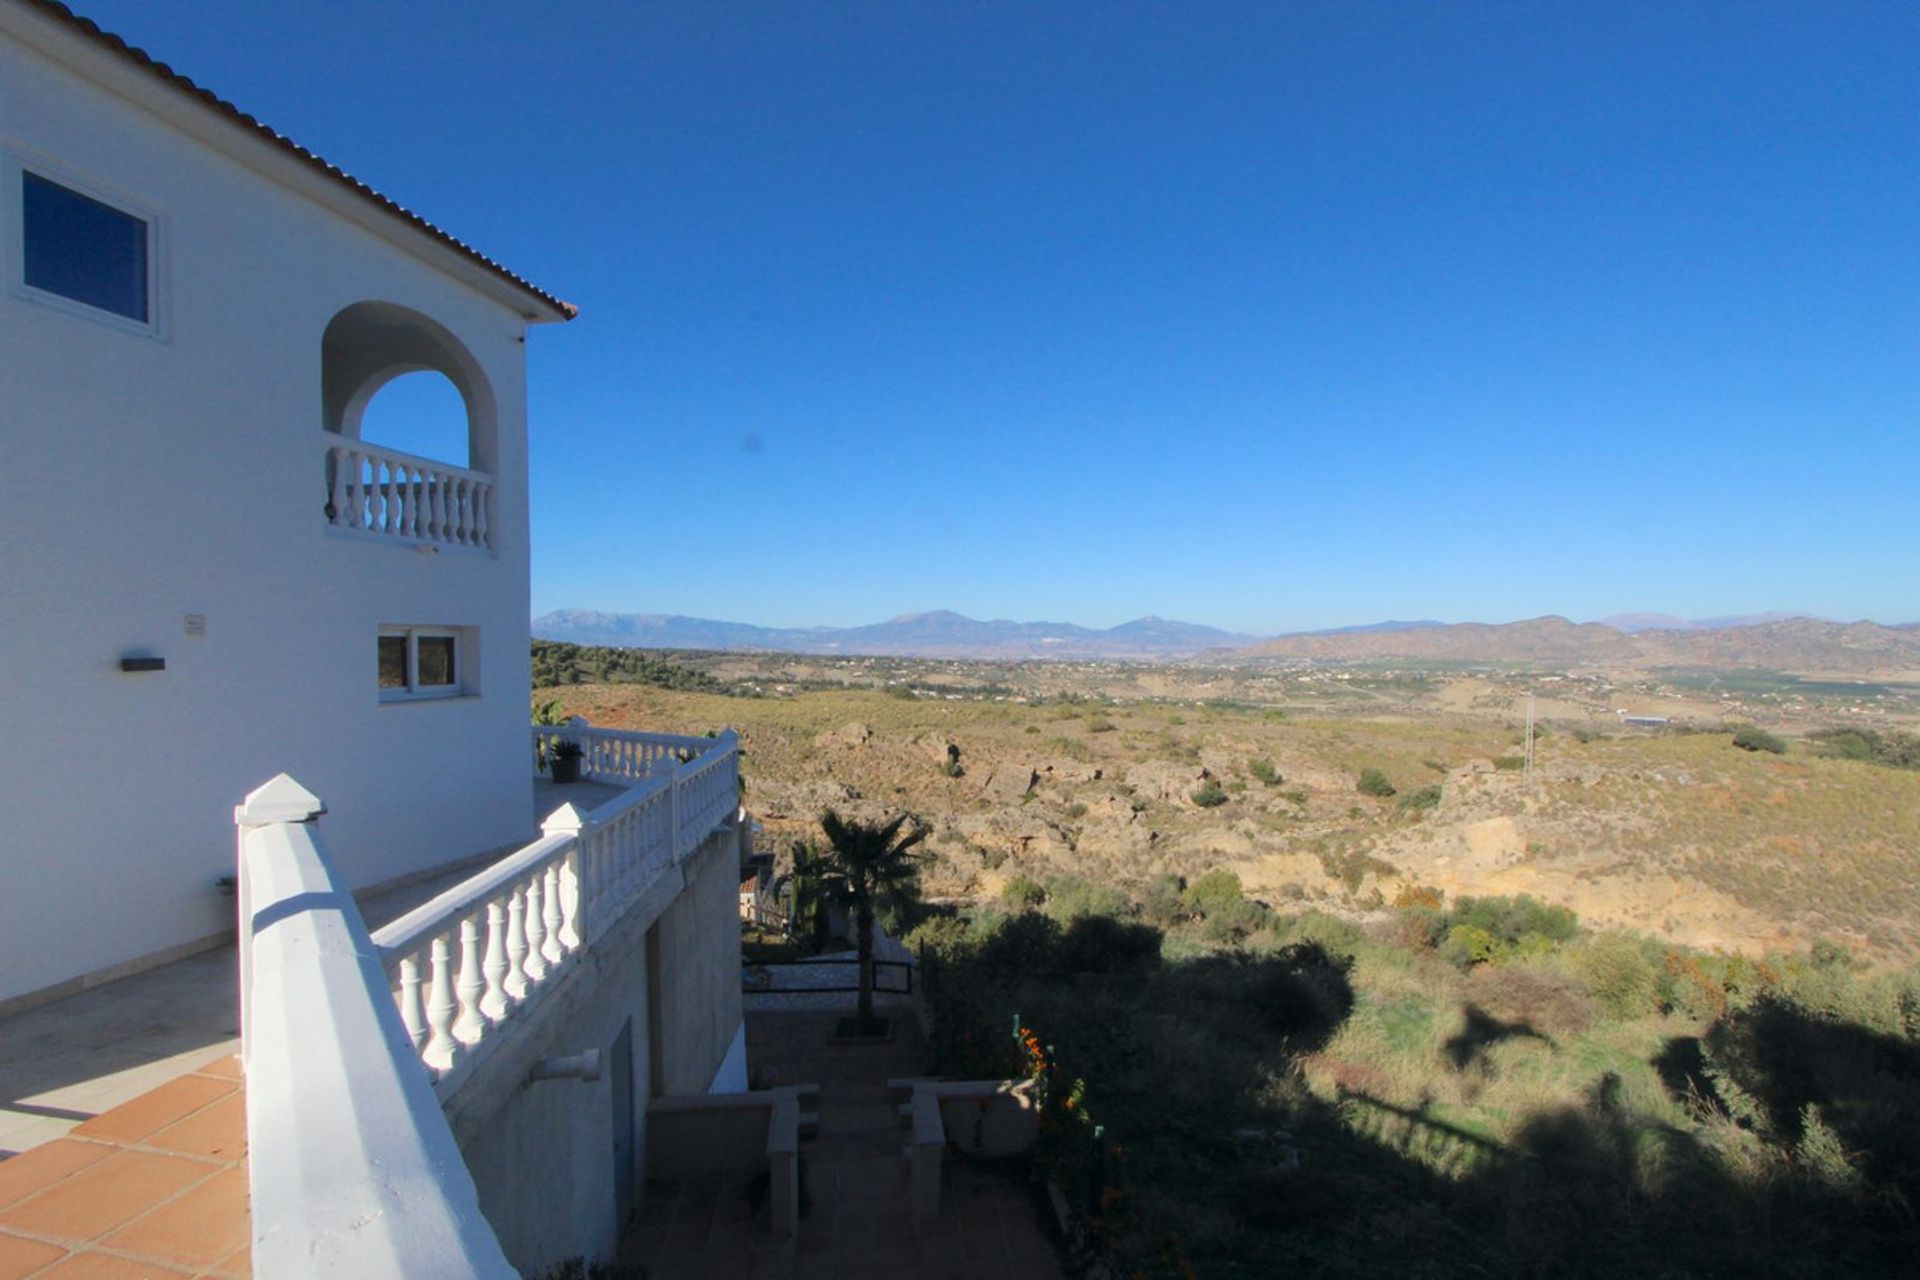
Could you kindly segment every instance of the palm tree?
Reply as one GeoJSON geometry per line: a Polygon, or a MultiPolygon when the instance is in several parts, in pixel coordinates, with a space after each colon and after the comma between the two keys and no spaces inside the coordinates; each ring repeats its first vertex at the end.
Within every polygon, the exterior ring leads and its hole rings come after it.
{"type": "Polygon", "coordinates": [[[902,814],[885,823],[843,819],[831,809],[821,816],[821,825],[830,847],[828,858],[838,897],[854,913],[859,970],[857,1024],[862,1031],[874,1028],[873,1001],[874,982],[873,937],[876,906],[904,907],[917,890],[918,856],[911,851],[930,834],[930,828],[914,815],[902,814]]]}

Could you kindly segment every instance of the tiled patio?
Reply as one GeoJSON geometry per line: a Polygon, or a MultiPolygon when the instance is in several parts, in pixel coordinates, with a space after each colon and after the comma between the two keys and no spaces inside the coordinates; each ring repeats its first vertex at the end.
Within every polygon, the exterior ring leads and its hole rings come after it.
{"type": "Polygon", "coordinates": [[[0,1164],[0,1280],[162,1277],[243,1277],[250,1276],[244,1092],[236,1059],[219,1054],[195,1070],[75,1126],[70,1133],[0,1164]]]}
{"type": "Polygon", "coordinates": [[[839,1012],[751,1012],[747,1016],[748,1055],[756,1086],[818,1083],[816,1136],[802,1143],[804,1203],[798,1240],[777,1242],[768,1235],[766,1206],[754,1207],[741,1184],[650,1184],[640,1224],[628,1239],[624,1254],[645,1267],[649,1280],[724,1280],[827,1277],[842,1280],[1058,1280],[1061,1267],[1028,1185],[1011,1176],[947,1156],[941,1216],[919,1233],[911,1225],[906,1164],[901,1153],[907,1134],[886,1079],[921,1074],[924,1053],[913,1019],[900,1015],[894,1043],[876,1046],[833,1046],[828,1035],[839,1012]]]}
{"type": "MultiPolygon", "coordinates": [[[[237,975],[233,949],[221,946],[0,1020],[0,1162],[65,1135],[91,1117],[133,1099],[220,1055],[237,1051],[237,975]]],[[[366,900],[360,905],[370,928],[377,928],[472,874],[480,864],[470,860],[452,870],[366,900]]],[[[587,781],[558,787],[543,779],[534,780],[535,812],[543,817],[569,801],[586,812],[621,794],[621,787],[587,781]]],[[[0,1267],[0,1280],[11,1275],[0,1267]]]]}

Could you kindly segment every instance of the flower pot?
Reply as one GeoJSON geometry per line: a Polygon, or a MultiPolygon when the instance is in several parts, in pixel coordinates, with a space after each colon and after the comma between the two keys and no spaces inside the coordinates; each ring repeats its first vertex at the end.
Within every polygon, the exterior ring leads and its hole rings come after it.
{"type": "Polygon", "coordinates": [[[565,784],[576,782],[580,774],[580,758],[576,756],[549,756],[549,769],[552,783],[565,784]]]}

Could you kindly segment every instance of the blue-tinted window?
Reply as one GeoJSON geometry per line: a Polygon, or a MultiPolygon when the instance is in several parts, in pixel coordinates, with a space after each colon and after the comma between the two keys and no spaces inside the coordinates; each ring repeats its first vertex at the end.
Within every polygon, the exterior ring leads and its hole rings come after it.
{"type": "Polygon", "coordinates": [[[145,221],[34,174],[23,172],[24,280],[27,285],[144,323],[149,319],[148,225],[145,221]]]}

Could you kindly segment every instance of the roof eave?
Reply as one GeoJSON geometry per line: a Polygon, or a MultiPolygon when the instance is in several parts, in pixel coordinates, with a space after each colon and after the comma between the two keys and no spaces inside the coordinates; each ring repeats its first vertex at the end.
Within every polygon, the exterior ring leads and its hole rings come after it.
{"type": "Polygon", "coordinates": [[[303,147],[54,0],[19,0],[0,4],[0,29],[68,68],[167,121],[185,133],[399,247],[515,311],[529,324],[564,322],[577,317],[578,308],[546,292],[303,147]]]}

